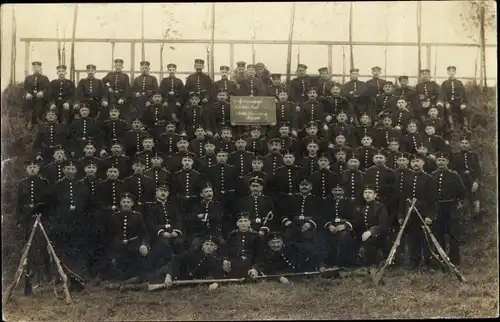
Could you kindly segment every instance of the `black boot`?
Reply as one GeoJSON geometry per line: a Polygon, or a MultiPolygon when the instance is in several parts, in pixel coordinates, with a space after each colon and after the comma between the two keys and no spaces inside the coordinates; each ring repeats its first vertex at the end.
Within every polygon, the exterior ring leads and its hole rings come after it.
{"type": "Polygon", "coordinates": [[[33,293],[33,289],[32,285],[31,276],[29,273],[26,273],[25,278],[24,291],[24,295],[27,296],[32,295],[33,293]]]}

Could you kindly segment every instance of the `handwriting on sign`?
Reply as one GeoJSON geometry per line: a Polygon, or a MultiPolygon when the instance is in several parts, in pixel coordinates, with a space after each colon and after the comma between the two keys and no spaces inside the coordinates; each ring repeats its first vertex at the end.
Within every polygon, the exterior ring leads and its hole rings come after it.
{"type": "Polygon", "coordinates": [[[253,97],[248,96],[244,97],[231,97],[231,124],[236,125],[269,125],[276,121],[275,104],[274,98],[270,97],[253,97]]]}

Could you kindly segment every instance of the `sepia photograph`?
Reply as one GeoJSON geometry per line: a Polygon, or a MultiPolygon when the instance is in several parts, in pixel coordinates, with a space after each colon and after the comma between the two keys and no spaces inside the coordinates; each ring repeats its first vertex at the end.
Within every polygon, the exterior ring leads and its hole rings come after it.
{"type": "Polygon", "coordinates": [[[424,1],[86,3],[2,4],[1,9],[1,137],[2,319],[8,321],[137,321],[353,320],[499,317],[497,37],[497,2],[490,0],[424,1]]]}

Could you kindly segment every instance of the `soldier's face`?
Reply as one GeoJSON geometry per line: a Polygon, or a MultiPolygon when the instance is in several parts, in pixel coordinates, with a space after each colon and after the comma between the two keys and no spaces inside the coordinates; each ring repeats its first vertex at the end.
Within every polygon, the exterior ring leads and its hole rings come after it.
{"type": "Polygon", "coordinates": [[[371,72],[373,77],[378,77],[380,75],[381,71],[382,70],[376,69],[372,69],[372,70],[371,72]]]}
{"type": "Polygon", "coordinates": [[[307,94],[310,100],[315,100],[317,97],[318,96],[316,91],[309,91],[308,94],[307,94]]]}
{"type": "Polygon", "coordinates": [[[218,102],[219,101],[226,101],[228,99],[227,94],[226,92],[219,92],[217,95],[218,102]]]}
{"type": "Polygon", "coordinates": [[[134,202],[129,198],[122,198],[120,201],[120,207],[122,210],[129,211],[131,210],[134,204],[134,202]]]}
{"type": "Polygon", "coordinates": [[[426,147],[422,146],[418,148],[417,151],[418,153],[422,155],[426,155],[428,153],[428,149],[426,147]]]}
{"type": "Polygon", "coordinates": [[[326,158],[323,157],[318,160],[318,164],[321,169],[325,169],[329,167],[329,160],[326,158]]]}
{"type": "Polygon", "coordinates": [[[184,169],[191,169],[193,165],[193,160],[190,158],[183,158],[181,162],[182,162],[182,165],[184,169]]]}
{"type": "Polygon", "coordinates": [[[269,144],[270,151],[271,149],[273,152],[277,152],[277,151],[281,150],[281,144],[278,142],[273,142],[269,144]]]}
{"type": "Polygon", "coordinates": [[[145,165],[141,163],[134,163],[132,166],[132,168],[135,174],[139,174],[143,173],[145,169],[145,165]]]}
{"type": "Polygon", "coordinates": [[[299,77],[305,76],[306,74],[306,69],[302,67],[298,67],[296,72],[296,76],[299,77]]]}
{"type": "Polygon", "coordinates": [[[202,190],[200,194],[201,197],[206,200],[211,200],[213,197],[213,189],[211,187],[207,187],[203,189],[202,190]]]}
{"type": "Polygon", "coordinates": [[[441,168],[445,168],[447,167],[449,162],[447,158],[444,158],[440,157],[436,159],[436,163],[437,167],[441,168]]]}
{"type": "Polygon", "coordinates": [[[227,78],[229,73],[229,71],[225,69],[220,71],[222,79],[223,78],[227,78]]]}
{"type": "Polygon", "coordinates": [[[409,83],[408,79],[400,79],[399,82],[401,87],[407,87],[409,83]]]}
{"type": "Polygon", "coordinates": [[[383,125],[387,127],[393,126],[392,125],[392,119],[388,117],[387,117],[383,119],[383,125]]]}
{"type": "Polygon", "coordinates": [[[221,131],[221,137],[225,139],[230,139],[232,136],[232,134],[231,130],[226,129],[221,131]]]}
{"type": "Polygon", "coordinates": [[[48,112],[46,115],[46,120],[49,122],[54,122],[57,118],[56,114],[52,112],[48,112]]]}
{"type": "Polygon", "coordinates": [[[255,171],[261,171],[263,167],[263,162],[259,160],[252,160],[252,169],[255,171]]]}
{"type": "Polygon", "coordinates": [[[95,69],[87,69],[87,72],[86,70],[88,77],[93,77],[95,74],[95,69]]]}
{"type": "Polygon", "coordinates": [[[448,69],[448,71],[447,72],[449,77],[451,78],[455,78],[456,72],[456,70],[454,69],[448,69]]]}
{"type": "Polygon", "coordinates": [[[195,63],[194,66],[195,70],[199,71],[203,70],[204,66],[204,64],[199,63],[195,63]]]}
{"type": "Polygon", "coordinates": [[[162,102],[162,98],[161,94],[156,94],[154,95],[153,96],[153,103],[160,103],[162,102]]]}
{"type": "Polygon", "coordinates": [[[119,170],[116,168],[109,168],[106,172],[106,174],[109,179],[116,180],[119,176],[119,170]]]}
{"type": "Polygon", "coordinates": [[[122,146],[118,144],[114,144],[116,145],[112,145],[111,150],[111,152],[115,155],[119,155],[121,154],[123,150],[122,151],[122,146]]]}
{"type": "Polygon", "coordinates": [[[209,241],[205,241],[202,245],[202,251],[206,254],[212,254],[217,251],[218,247],[214,242],[209,241]]]}
{"type": "Polygon", "coordinates": [[[411,124],[408,124],[407,128],[408,132],[413,133],[415,133],[417,130],[417,125],[413,123],[409,123],[411,124]]]}
{"type": "Polygon", "coordinates": [[[75,176],[77,172],[77,170],[76,166],[72,165],[68,165],[63,168],[63,172],[66,177],[70,178],[75,176]]]}
{"type": "Polygon", "coordinates": [[[350,169],[357,169],[359,167],[360,163],[360,161],[356,159],[351,159],[347,161],[347,164],[350,169]]]}
{"type": "Polygon", "coordinates": [[[285,92],[280,92],[278,95],[278,97],[279,101],[284,102],[286,102],[288,99],[288,94],[285,92]]]}
{"type": "Polygon", "coordinates": [[[208,154],[213,154],[215,151],[215,145],[211,143],[207,143],[209,144],[205,144],[204,149],[205,147],[205,153],[208,154]]]}
{"type": "Polygon", "coordinates": [[[406,108],[407,104],[408,103],[404,100],[401,100],[401,99],[397,101],[397,105],[398,109],[402,109],[406,108]]]}
{"type": "Polygon", "coordinates": [[[191,105],[195,105],[195,106],[199,104],[200,102],[200,98],[196,96],[194,96],[189,99],[191,105]]]}
{"type": "Polygon", "coordinates": [[[346,122],[347,120],[347,115],[345,113],[341,113],[337,115],[337,120],[342,123],[346,122]]]}
{"type": "Polygon", "coordinates": [[[364,115],[360,117],[360,122],[364,124],[369,124],[370,122],[370,117],[366,115],[364,115]]]}
{"type": "Polygon", "coordinates": [[[459,145],[462,150],[466,150],[470,149],[470,142],[467,140],[461,140],[459,144],[459,145]]]}
{"type": "Polygon", "coordinates": [[[158,188],[156,191],[156,198],[162,200],[166,200],[170,194],[168,189],[158,188]]]}
{"type": "Polygon", "coordinates": [[[251,133],[251,138],[254,139],[258,139],[261,135],[261,131],[257,129],[253,129],[255,130],[251,130],[250,135],[251,133]]]}
{"type": "Polygon", "coordinates": [[[147,74],[149,73],[150,67],[148,66],[141,66],[141,69],[140,67],[142,74],[148,75],[147,74]]]}
{"type": "Polygon", "coordinates": [[[87,176],[95,176],[97,169],[96,165],[90,164],[92,165],[89,165],[85,166],[84,170],[87,176]]]}
{"type": "Polygon", "coordinates": [[[389,84],[385,84],[383,88],[384,92],[387,93],[392,93],[393,89],[393,86],[389,84]]]}
{"type": "Polygon", "coordinates": [[[29,164],[31,165],[26,166],[26,171],[28,175],[33,176],[37,175],[38,174],[40,169],[39,165],[33,165],[29,164]]]}
{"type": "Polygon", "coordinates": [[[257,194],[262,192],[263,188],[263,186],[261,184],[254,182],[252,184],[251,182],[249,189],[250,187],[250,192],[253,194],[257,194]]]}
{"type": "Polygon", "coordinates": [[[57,72],[58,77],[62,79],[63,78],[66,76],[66,70],[64,69],[58,69],[57,72]]]}
{"type": "Polygon", "coordinates": [[[367,190],[369,189],[365,190],[364,189],[363,196],[365,200],[365,201],[370,202],[374,200],[375,200],[376,196],[376,192],[372,190],[367,190]]]}
{"type": "Polygon", "coordinates": [[[114,68],[115,66],[115,71],[121,71],[123,68],[123,64],[121,63],[115,63],[114,68]]]}
{"type": "Polygon", "coordinates": [[[290,128],[287,126],[282,126],[281,128],[280,126],[279,132],[281,135],[282,136],[288,136],[288,135],[290,132],[290,128]]]}
{"type": "Polygon", "coordinates": [[[362,145],[365,146],[370,146],[372,143],[372,139],[369,137],[363,137],[361,141],[362,145]]]}
{"type": "Polygon", "coordinates": [[[394,141],[393,141],[388,144],[388,146],[389,150],[394,151],[398,151],[399,149],[399,143],[394,141]]]}
{"type": "Polygon", "coordinates": [[[113,119],[118,119],[118,118],[120,114],[119,110],[117,109],[111,109],[109,112],[110,118],[113,119]]]}
{"type": "Polygon", "coordinates": [[[332,193],[334,197],[338,199],[342,198],[344,194],[344,190],[343,189],[339,187],[334,187],[336,188],[332,189],[332,193]]]}
{"type": "Polygon", "coordinates": [[[404,158],[398,158],[396,162],[399,169],[408,168],[409,160],[407,158],[403,157],[404,158]]]}
{"type": "Polygon", "coordinates": [[[428,113],[428,115],[432,118],[437,118],[439,114],[437,109],[435,108],[431,108],[428,113]]]}
{"type": "Polygon", "coordinates": [[[132,123],[132,128],[135,130],[140,130],[142,127],[142,122],[139,120],[134,120],[132,123]]]}
{"type": "Polygon", "coordinates": [[[151,163],[153,167],[161,167],[163,160],[162,158],[158,157],[155,157],[151,158],[151,163]]]}
{"type": "Polygon", "coordinates": [[[172,67],[169,67],[168,70],[169,75],[173,76],[173,74],[174,76],[176,72],[176,68],[172,67]]]}
{"type": "Polygon", "coordinates": [[[312,189],[312,184],[308,182],[301,182],[299,186],[299,189],[301,193],[307,193],[311,191],[312,189]]]}
{"type": "Polygon", "coordinates": [[[335,143],[338,145],[342,145],[341,146],[345,144],[346,142],[346,138],[342,135],[337,135],[335,139],[335,143]]]}
{"type": "Polygon", "coordinates": [[[427,108],[431,107],[430,106],[430,100],[425,100],[421,102],[422,106],[422,107],[427,108]]]}
{"type": "Polygon", "coordinates": [[[154,146],[154,141],[151,139],[146,139],[144,140],[143,140],[142,144],[144,149],[147,150],[151,150],[154,146]]]}
{"type": "Polygon", "coordinates": [[[310,144],[307,145],[307,148],[308,152],[312,154],[317,153],[318,149],[318,145],[314,143],[310,144]]]}
{"type": "Polygon", "coordinates": [[[240,66],[242,65],[238,66],[237,66],[236,70],[238,71],[236,72],[243,73],[245,72],[245,66],[240,66]]]}
{"type": "Polygon", "coordinates": [[[351,72],[350,76],[351,80],[355,81],[358,80],[359,74],[358,72],[351,72]]]}
{"type": "Polygon", "coordinates": [[[345,162],[346,158],[346,154],[343,152],[339,152],[335,154],[335,156],[336,160],[341,162],[345,162]]]}
{"type": "Polygon", "coordinates": [[[269,240],[268,243],[269,248],[273,251],[277,252],[281,250],[283,246],[283,240],[280,238],[274,238],[276,239],[269,240]]]}
{"type": "Polygon", "coordinates": [[[255,69],[253,68],[247,68],[247,75],[250,76],[255,76],[255,69]]]}
{"type": "Polygon", "coordinates": [[[248,231],[251,225],[251,221],[247,218],[241,218],[237,220],[237,226],[240,231],[248,231]]]}
{"type": "Polygon", "coordinates": [[[256,75],[261,76],[263,73],[263,68],[261,67],[259,67],[255,69],[256,73],[256,75]]]}
{"type": "Polygon", "coordinates": [[[324,71],[321,71],[320,73],[320,77],[325,80],[329,80],[330,78],[328,70],[324,71]]]}
{"type": "Polygon", "coordinates": [[[86,156],[90,156],[94,155],[95,151],[96,153],[96,148],[92,145],[86,145],[84,148],[84,153],[86,156]]]}
{"type": "Polygon", "coordinates": [[[196,138],[201,139],[203,139],[205,137],[206,133],[204,129],[202,128],[197,128],[195,132],[195,134],[196,138]]]}
{"type": "Polygon", "coordinates": [[[53,155],[54,159],[55,160],[57,161],[61,161],[65,159],[65,152],[61,150],[56,150],[53,155]]]}
{"type": "Polygon", "coordinates": [[[425,129],[425,133],[430,136],[435,134],[435,128],[432,126],[427,126],[425,129]]]}
{"type": "Polygon", "coordinates": [[[377,165],[381,165],[385,164],[386,160],[385,156],[376,154],[373,158],[374,163],[377,165]]]}
{"type": "Polygon", "coordinates": [[[271,79],[273,85],[277,86],[281,84],[281,79],[276,77],[271,79]]]}
{"type": "Polygon", "coordinates": [[[87,117],[88,117],[90,111],[89,110],[87,107],[81,107],[79,113],[80,111],[80,116],[84,118],[87,117]]]}
{"type": "Polygon", "coordinates": [[[340,94],[340,88],[338,86],[334,86],[330,91],[330,93],[334,96],[339,96],[340,94]]]}
{"type": "Polygon", "coordinates": [[[430,79],[430,73],[426,72],[422,72],[424,73],[421,73],[421,77],[422,81],[429,81],[430,79]]]}
{"type": "Polygon", "coordinates": [[[283,160],[286,165],[292,165],[294,163],[295,159],[295,157],[291,154],[287,154],[283,156],[283,160]]]}
{"type": "Polygon", "coordinates": [[[244,150],[246,148],[247,142],[244,140],[243,140],[240,139],[235,142],[236,149],[237,148],[241,150],[244,150]]]}
{"type": "Polygon", "coordinates": [[[315,136],[318,132],[318,130],[317,126],[313,125],[315,126],[310,126],[306,128],[306,132],[311,136],[315,136]]]}
{"type": "Polygon", "coordinates": [[[217,163],[222,164],[223,164],[227,163],[228,155],[227,153],[223,152],[224,153],[221,152],[217,153],[216,157],[217,161],[217,163]]]}
{"type": "Polygon", "coordinates": [[[174,132],[175,130],[175,125],[171,124],[168,124],[166,127],[166,131],[169,132],[174,132]]]}
{"type": "Polygon", "coordinates": [[[39,65],[32,65],[32,69],[34,74],[40,74],[42,70],[42,67],[39,65]]]}
{"type": "Polygon", "coordinates": [[[412,169],[415,170],[421,170],[423,168],[424,162],[423,160],[419,159],[412,159],[410,163],[412,169]]]}

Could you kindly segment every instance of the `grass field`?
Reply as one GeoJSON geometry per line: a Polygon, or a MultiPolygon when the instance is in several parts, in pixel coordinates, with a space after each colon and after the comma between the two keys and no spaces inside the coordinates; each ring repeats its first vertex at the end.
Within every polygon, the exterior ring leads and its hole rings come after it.
{"type": "MultiPolygon", "coordinates": [[[[68,305],[54,296],[51,287],[46,286],[31,297],[23,297],[21,285],[15,291],[8,305],[3,311],[4,320],[10,321],[99,320],[127,321],[134,320],[240,320],[263,319],[358,319],[381,318],[452,318],[497,317],[499,312],[498,277],[498,247],[497,174],[496,143],[492,133],[496,132],[495,112],[491,112],[491,118],[486,120],[489,125],[480,129],[474,140],[473,148],[480,154],[484,173],[484,197],[483,204],[486,211],[480,218],[465,218],[467,230],[462,248],[463,262],[460,268],[468,282],[462,285],[455,277],[441,273],[430,275],[401,271],[387,271],[383,286],[375,288],[370,278],[352,278],[329,280],[314,280],[300,281],[290,285],[267,282],[254,285],[225,285],[210,293],[206,287],[171,290],[152,293],[140,292],[121,293],[90,286],[83,293],[73,293],[74,305],[68,305]]],[[[19,261],[21,244],[12,240],[12,223],[9,219],[9,205],[2,200],[2,214],[7,214],[2,226],[3,275],[3,286],[12,280],[12,269],[19,261]]],[[[476,96],[471,100],[474,108],[484,110],[495,105],[495,97],[476,96]]],[[[2,174],[4,184],[13,182],[2,174]]]]}

